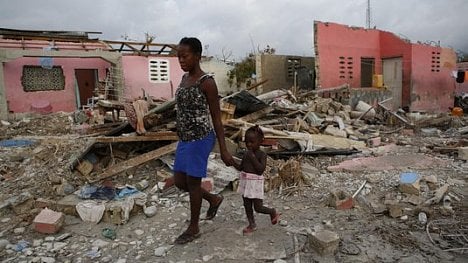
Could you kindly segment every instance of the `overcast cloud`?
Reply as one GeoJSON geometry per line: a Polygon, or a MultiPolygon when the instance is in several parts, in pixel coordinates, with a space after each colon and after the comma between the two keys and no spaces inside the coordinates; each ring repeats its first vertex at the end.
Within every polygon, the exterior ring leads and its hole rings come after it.
{"type": "MultiPolygon", "coordinates": [[[[275,48],[279,54],[283,54],[313,56],[313,21],[335,22],[355,26],[365,27],[367,0],[292,0],[288,1],[270,0],[179,0],[83,0],[79,1],[57,0],[0,0],[0,27],[23,29],[97,31],[104,33],[98,38],[110,40],[121,40],[123,35],[127,35],[130,39],[143,41],[145,31],[156,37],[155,42],[162,43],[177,43],[182,36],[198,36],[208,48],[208,55],[220,55],[223,49],[232,51],[237,58],[242,57],[257,47],[264,48],[268,45],[275,48]]],[[[468,52],[468,0],[371,0],[372,15],[372,25],[380,29],[393,32],[414,42],[440,41],[441,45],[468,52]]]]}

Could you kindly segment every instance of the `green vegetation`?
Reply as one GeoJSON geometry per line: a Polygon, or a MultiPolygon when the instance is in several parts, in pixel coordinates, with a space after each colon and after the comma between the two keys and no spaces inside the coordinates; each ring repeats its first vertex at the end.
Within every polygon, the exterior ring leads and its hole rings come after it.
{"type": "Polygon", "coordinates": [[[255,64],[255,55],[251,53],[245,58],[242,61],[235,64],[234,69],[231,70],[227,72],[228,78],[228,82],[231,87],[232,87],[235,83],[236,87],[240,87],[244,82],[247,86],[251,85],[252,78],[251,80],[252,75],[256,73],[255,64]]]}

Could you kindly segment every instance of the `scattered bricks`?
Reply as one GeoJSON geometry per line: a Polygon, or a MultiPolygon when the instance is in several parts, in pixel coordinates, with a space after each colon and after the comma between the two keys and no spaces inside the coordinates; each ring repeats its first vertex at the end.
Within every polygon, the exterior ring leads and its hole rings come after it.
{"type": "Polygon", "coordinates": [[[341,210],[350,209],[354,207],[354,202],[353,198],[349,197],[344,191],[335,191],[337,192],[332,192],[330,193],[329,202],[329,206],[334,207],[339,210],[341,210]]]}
{"type": "Polygon", "coordinates": [[[201,183],[201,187],[207,191],[210,192],[213,190],[214,181],[213,178],[203,178],[201,183]]]}
{"type": "Polygon", "coordinates": [[[53,234],[58,232],[61,228],[64,222],[64,214],[60,212],[56,212],[47,208],[45,208],[36,216],[33,222],[34,228],[37,232],[47,234],[53,234]]]}
{"type": "Polygon", "coordinates": [[[400,183],[399,188],[402,193],[404,193],[418,195],[420,194],[420,186],[419,182],[420,180],[419,176],[415,173],[403,173],[401,174],[400,175],[400,183]]]}
{"type": "Polygon", "coordinates": [[[327,230],[320,230],[316,232],[308,235],[308,238],[309,246],[322,256],[331,255],[335,254],[337,250],[339,245],[340,237],[334,232],[327,230]]]}
{"type": "Polygon", "coordinates": [[[375,138],[371,138],[367,140],[367,145],[370,147],[377,147],[381,145],[381,137],[373,137],[375,138]]]}
{"type": "Polygon", "coordinates": [[[398,205],[390,205],[388,206],[389,214],[392,218],[397,218],[403,216],[403,212],[402,208],[398,205]]]}
{"type": "Polygon", "coordinates": [[[88,176],[93,170],[93,164],[87,160],[82,160],[79,164],[76,169],[84,176],[88,176]]]}
{"type": "Polygon", "coordinates": [[[458,158],[462,160],[468,161],[468,147],[459,147],[458,150],[458,158]]]}

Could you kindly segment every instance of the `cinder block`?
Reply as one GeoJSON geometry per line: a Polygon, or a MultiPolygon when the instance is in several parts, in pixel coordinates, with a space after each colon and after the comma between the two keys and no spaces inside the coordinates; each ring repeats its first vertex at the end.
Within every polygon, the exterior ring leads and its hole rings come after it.
{"type": "Polygon", "coordinates": [[[322,256],[335,254],[337,250],[339,245],[340,237],[334,232],[327,230],[320,230],[316,232],[308,235],[309,246],[322,256]]]}
{"type": "Polygon", "coordinates": [[[420,193],[420,186],[419,182],[420,180],[419,176],[415,173],[403,173],[401,174],[400,175],[400,181],[399,188],[401,192],[409,194],[419,195],[420,193]]]}
{"type": "Polygon", "coordinates": [[[459,147],[458,150],[458,158],[462,160],[468,161],[468,147],[459,147]]]}
{"type": "Polygon", "coordinates": [[[47,234],[53,234],[59,232],[64,222],[64,214],[60,212],[56,212],[47,208],[45,208],[36,216],[33,222],[34,228],[37,232],[47,234]]]}

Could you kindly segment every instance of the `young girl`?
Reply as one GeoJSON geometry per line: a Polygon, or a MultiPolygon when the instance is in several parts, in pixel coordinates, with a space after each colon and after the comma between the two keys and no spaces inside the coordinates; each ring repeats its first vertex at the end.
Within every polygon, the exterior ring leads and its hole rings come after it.
{"type": "Polygon", "coordinates": [[[258,213],[269,214],[272,225],[277,224],[280,214],[275,209],[266,207],[263,205],[264,191],[264,179],[262,175],[265,172],[267,155],[260,149],[260,145],[264,138],[261,128],[257,125],[250,128],[246,131],[245,138],[245,142],[247,150],[240,164],[236,163],[235,165],[236,169],[241,170],[238,191],[243,197],[243,201],[249,225],[243,229],[243,235],[249,234],[256,230],[256,225],[253,212],[253,208],[258,213]]]}

